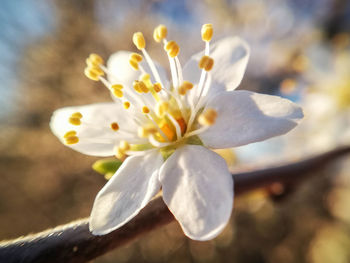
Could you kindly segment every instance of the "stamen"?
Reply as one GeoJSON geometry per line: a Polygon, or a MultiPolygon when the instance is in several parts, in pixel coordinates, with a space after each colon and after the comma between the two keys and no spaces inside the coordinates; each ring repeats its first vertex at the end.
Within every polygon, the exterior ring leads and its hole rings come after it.
{"type": "Polygon", "coordinates": [[[141,62],[143,59],[142,55],[141,55],[137,53],[132,53],[130,56],[130,60],[133,60],[137,62],[141,62]]]}
{"type": "Polygon", "coordinates": [[[194,85],[191,82],[187,81],[183,81],[182,85],[178,88],[178,91],[180,95],[184,95],[188,92],[187,91],[192,89],[194,85]]]}
{"type": "Polygon", "coordinates": [[[119,147],[115,147],[114,152],[115,150],[115,157],[119,159],[120,160],[124,160],[126,156],[125,152],[120,149],[119,147]]]}
{"type": "Polygon", "coordinates": [[[156,93],[157,92],[158,93],[159,92],[163,89],[162,88],[161,84],[157,82],[157,83],[154,84],[153,87],[156,93]]]}
{"type": "Polygon", "coordinates": [[[182,83],[183,81],[183,77],[181,64],[177,56],[175,58],[175,63],[177,71],[179,83],[182,83]]]}
{"type": "Polygon", "coordinates": [[[63,138],[67,138],[72,136],[76,136],[77,132],[73,130],[66,132],[64,136],[63,137],[63,138]]]}
{"type": "Polygon", "coordinates": [[[214,61],[211,57],[207,56],[203,56],[199,62],[199,68],[200,68],[206,71],[210,71],[213,67],[214,65],[214,61]]]}
{"type": "Polygon", "coordinates": [[[205,131],[206,130],[215,123],[217,116],[217,111],[211,108],[209,108],[198,117],[198,123],[204,126],[198,129],[185,134],[184,138],[185,137],[189,137],[195,135],[197,135],[205,131]]]}
{"type": "Polygon", "coordinates": [[[118,131],[119,130],[119,126],[118,123],[114,122],[110,124],[111,129],[114,131],[118,131]]]}
{"type": "Polygon", "coordinates": [[[204,24],[201,29],[201,33],[202,39],[203,41],[208,42],[211,40],[213,33],[213,28],[212,24],[204,24]]]}
{"type": "Polygon", "coordinates": [[[123,85],[119,84],[114,84],[110,87],[113,89],[120,89],[120,90],[124,88],[123,85]]]}
{"type": "Polygon", "coordinates": [[[209,108],[198,117],[198,121],[201,125],[206,126],[210,126],[214,124],[217,117],[217,111],[211,108],[209,108]]]}
{"type": "Polygon", "coordinates": [[[137,32],[135,33],[134,33],[133,37],[133,41],[134,45],[138,48],[136,49],[142,50],[144,49],[146,45],[144,37],[142,33],[141,32],[137,32]]]}
{"type": "Polygon", "coordinates": [[[79,138],[78,137],[74,135],[75,136],[69,136],[65,138],[63,139],[65,139],[65,143],[68,145],[70,145],[75,144],[79,142],[79,138]]]}
{"type": "Polygon", "coordinates": [[[167,37],[167,27],[163,25],[160,25],[156,27],[153,34],[153,37],[156,42],[160,42],[165,38],[167,37]]]}
{"type": "Polygon", "coordinates": [[[180,86],[178,89],[178,93],[181,95],[185,95],[187,91],[187,90],[184,86],[180,86]]]}
{"type": "Polygon", "coordinates": [[[141,87],[142,92],[147,93],[149,92],[149,90],[146,85],[143,81],[139,81],[140,89],[141,87]]]}
{"type": "Polygon", "coordinates": [[[96,67],[91,67],[89,66],[85,68],[84,71],[85,76],[94,81],[98,81],[100,76],[103,76],[104,74],[104,72],[100,69],[96,67]]]}
{"type": "Polygon", "coordinates": [[[111,86],[111,84],[108,80],[101,76],[99,76],[99,80],[105,85],[105,88],[106,86],[109,90],[111,86]]]}
{"type": "Polygon", "coordinates": [[[88,67],[97,67],[97,68],[104,62],[102,58],[97,54],[92,53],[86,60],[86,63],[88,67]]]}
{"type": "Polygon", "coordinates": [[[123,140],[121,141],[120,141],[119,145],[119,149],[124,152],[128,151],[131,148],[129,143],[127,141],[123,140]]]}
{"type": "Polygon", "coordinates": [[[187,90],[191,90],[193,87],[194,86],[191,82],[187,81],[183,81],[182,86],[183,87],[187,90]]]}
{"type": "Polygon", "coordinates": [[[137,91],[139,93],[148,93],[149,91],[149,90],[144,82],[142,81],[135,80],[133,83],[133,86],[136,92],[137,91]]]}
{"type": "Polygon", "coordinates": [[[129,63],[133,69],[137,71],[138,69],[139,71],[139,65],[137,61],[133,60],[129,60],[129,63]]]}
{"type": "Polygon", "coordinates": [[[154,134],[158,131],[157,127],[156,127],[152,125],[148,124],[148,125],[141,127],[139,127],[137,133],[138,131],[138,136],[141,138],[146,138],[150,136],[148,135],[154,134]]]}
{"type": "Polygon", "coordinates": [[[70,124],[77,126],[81,125],[81,121],[80,118],[74,117],[70,117],[68,120],[70,124]]]}
{"type": "Polygon", "coordinates": [[[149,66],[154,77],[156,82],[159,82],[163,87],[163,85],[160,78],[159,74],[155,66],[155,65],[145,49],[142,49],[142,52],[149,66]]]}
{"type": "Polygon", "coordinates": [[[154,146],[159,148],[161,147],[165,147],[170,145],[173,143],[164,143],[160,142],[155,139],[154,135],[151,135],[147,138],[149,138],[149,142],[154,146]]]}
{"type": "Polygon", "coordinates": [[[139,80],[138,82],[137,80],[133,82],[133,87],[136,92],[141,93],[142,93],[142,90],[139,84],[139,80]]]}
{"type": "Polygon", "coordinates": [[[80,112],[76,112],[72,114],[71,115],[68,120],[68,121],[70,124],[78,126],[81,125],[81,119],[83,116],[80,112]]]}
{"type": "Polygon", "coordinates": [[[129,58],[129,63],[132,67],[134,70],[138,70],[140,69],[140,65],[139,64],[142,60],[143,59],[142,56],[136,53],[132,53],[129,58]]]}
{"type": "Polygon", "coordinates": [[[95,53],[91,53],[88,59],[93,63],[96,65],[100,65],[104,63],[104,62],[102,58],[102,57],[95,53]]]}
{"type": "Polygon", "coordinates": [[[142,109],[142,113],[147,114],[151,111],[150,110],[147,106],[143,106],[142,109]]]}
{"type": "Polygon", "coordinates": [[[159,118],[165,117],[164,116],[167,111],[168,111],[169,107],[169,103],[165,101],[161,101],[163,102],[158,102],[156,106],[156,113],[159,118]]]}
{"type": "Polygon", "coordinates": [[[80,112],[76,112],[71,115],[71,117],[73,117],[81,119],[83,116],[80,112]]]}
{"type": "Polygon", "coordinates": [[[210,126],[202,126],[202,127],[196,130],[194,130],[185,134],[184,137],[185,138],[186,138],[197,135],[207,130],[210,126]]]}
{"type": "Polygon", "coordinates": [[[168,55],[172,58],[176,57],[179,53],[180,49],[178,45],[175,41],[169,41],[169,43],[168,41],[164,47],[165,51],[167,51],[168,55]]]}
{"type": "Polygon", "coordinates": [[[130,105],[130,102],[129,101],[125,101],[123,104],[124,109],[129,109],[130,105]]]}
{"type": "Polygon", "coordinates": [[[154,120],[152,116],[148,115],[146,116],[150,119],[148,120],[151,120],[155,128],[156,128],[160,135],[162,139],[166,141],[167,140],[168,140],[167,136],[165,134],[159,126],[157,122],[154,120]]]}
{"type": "Polygon", "coordinates": [[[119,98],[122,98],[123,96],[123,91],[119,89],[113,89],[113,95],[114,95],[119,98]]]}

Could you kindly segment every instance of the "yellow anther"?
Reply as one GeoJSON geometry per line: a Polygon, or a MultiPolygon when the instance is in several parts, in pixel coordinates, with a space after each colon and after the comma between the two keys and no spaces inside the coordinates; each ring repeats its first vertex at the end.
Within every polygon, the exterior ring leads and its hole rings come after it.
{"type": "Polygon", "coordinates": [[[83,116],[80,112],[76,112],[72,114],[71,117],[77,118],[81,119],[83,116]]]}
{"type": "Polygon", "coordinates": [[[133,88],[134,88],[136,92],[141,93],[142,93],[142,90],[139,84],[139,81],[135,80],[133,83],[133,88]]]}
{"type": "Polygon", "coordinates": [[[101,56],[97,55],[99,54],[92,53],[92,55],[91,53],[88,59],[92,62],[92,63],[96,65],[100,65],[104,63],[104,62],[101,56]]]}
{"type": "Polygon", "coordinates": [[[116,158],[121,159],[119,160],[123,160],[126,156],[124,152],[125,151],[123,151],[118,147],[116,147],[115,150],[115,154],[116,158]]]}
{"type": "Polygon", "coordinates": [[[90,67],[99,67],[100,64],[96,63],[95,61],[90,58],[87,58],[86,61],[87,66],[90,67]]]}
{"type": "Polygon", "coordinates": [[[66,132],[64,136],[63,137],[63,138],[67,138],[72,136],[76,136],[77,132],[73,130],[66,132]]]}
{"type": "Polygon", "coordinates": [[[144,73],[146,74],[142,74],[140,78],[141,81],[145,83],[144,84],[148,87],[146,88],[151,89],[153,86],[151,79],[151,78],[150,74],[144,73]]]}
{"type": "Polygon", "coordinates": [[[162,88],[161,84],[157,82],[158,83],[156,83],[153,85],[154,91],[158,93],[159,92],[163,89],[162,88]]]}
{"type": "Polygon", "coordinates": [[[139,81],[140,89],[141,87],[142,92],[147,93],[149,92],[149,90],[146,85],[143,81],[139,81]]]}
{"type": "Polygon", "coordinates": [[[100,76],[103,76],[104,74],[103,70],[98,67],[89,67],[90,71],[92,71],[96,74],[100,76]]]}
{"type": "Polygon", "coordinates": [[[207,56],[203,56],[199,62],[199,68],[206,70],[204,71],[209,71],[213,68],[214,64],[214,60],[211,57],[207,56]]]}
{"type": "Polygon", "coordinates": [[[139,65],[137,61],[133,60],[132,61],[130,58],[129,63],[133,69],[137,71],[138,69],[139,71],[139,65]]]}
{"type": "Polygon", "coordinates": [[[81,125],[81,121],[80,118],[74,117],[70,117],[68,120],[70,124],[78,126],[81,125]]]}
{"type": "Polygon", "coordinates": [[[149,108],[147,106],[143,106],[142,109],[142,113],[147,114],[150,112],[149,108]]]}
{"type": "Polygon", "coordinates": [[[142,74],[141,78],[140,79],[144,82],[146,83],[150,81],[150,75],[146,73],[147,74],[142,74]]]}
{"type": "Polygon", "coordinates": [[[178,45],[175,41],[169,41],[164,47],[164,48],[167,52],[169,56],[173,58],[177,56],[179,53],[180,49],[178,45]]]}
{"type": "Polygon", "coordinates": [[[122,98],[123,96],[123,91],[120,89],[113,89],[113,93],[112,91],[113,95],[114,95],[118,98],[122,98]]]}
{"type": "Polygon", "coordinates": [[[118,123],[114,122],[110,124],[110,128],[114,131],[118,131],[119,130],[119,126],[118,123]]]}
{"type": "Polygon", "coordinates": [[[85,76],[90,79],[96,81],[98,81],[100,76],[100,74],[99,76],[96,72],[92,71],[90,67],[86,67],[84,71],[85,76]]]}
{"type": "Polygon", "coordinates": [[[212,24],[204,24],[201,29],[202,40],[208,42],[211,40],[213,33],[213,28],[212,24]]]}
{"type": "Polygon", "coordinates": [[[127,141],[123,140],[122,141],[121,140],[119,144],[119,148],[122,152],[126,152],[127,151],[131,149],[129,148],[131,148],[129,143],[127,141]]]}
{"type": "Polygon", "coordinates": [[[139,127],[138,130],[138,135],[140,138],[144,138],[148,137],[148,135],[147,130],[143,127],[139,127]]]}
{"type": "Polygon", "coordinates": [[[158,131],[157,130],[154,126],[149,125],[144,127],[139,127],[138,130],[138,136],[141,138],[145,138],[152,134],[154,134],[158,131]]]}
{"type": "Polygon", "coordinates": [[[181,86],[182,86],[187,90],[191,90],[192,89],[194,85],[190,82],[188,81],[184,81],[181,86]]]}
{"type": "Polygon", "coordinates": [[[114,89],[123,89],[123,85],[119,84],[114,84],[114,86],[113,84],[111,88],[114,89]]]}
{"type": "Polygon", "coordinates": [[[160,42],[165,38],[167,37],[167,27],[163,25],[159,25],[154,29],[153,36],[153,37],[156,42],[160,42]]]}
{"type": "Polygon", "coordinates": [[[141,62],[143,58],[142,55],[141,55],[137,53],[132,53],[129,58],[129,60],[133,60],[137,62],[141,62]]]}
{"type": "Polygon", "coordinates": [[[130,105],[130,102],[126,101],[123,103],[124,110],[125,109],[129,109],[130,105]]]}
{"type": "Polygon", "coordinates": [[[216,110],[209,108],[198,117],[198,121],[201,125],[206,126],[210,126],[214,124],[216,120],[217,116],[217,114],[216,110]]]}
{"type": "Polygon", "coordinates": [[[87,66],[84,71],[85,75],[90,79],[96,81],[100,80],[99,79],[99,76],[103,76],[104,74],[104,73],[99,67],[93,66],[87,66]]]}
{"type": "Polygon", "coordinates": [[[137,49],[141,50],[145,48],[146,45],[144,37],[142,33],[140,32],[136,32],[135,34],[134,32],[133,38],[133,42],[137,48],[137,49]]]}
{"type": "Polygon", "coordinates": [[[74,136],[69,136],[65,138],[65,142],[68,146],[69,145],[75,144],[79,142],[79,138],[78,137],[73,135],[74,136]]]}
{"type": "Polygon", "coordinates": [[[163,117],[165,114],[169,109],[169,103],[165,101],[164,101],[157,103],[156,108],[156,113],[158,117],[163,117]]]}
{"type": "Polygon", "coordinates": [[[149,90],[146,85],[143,81],[140,81],[136,80],[135,82],[134,80],[133,86],[135,90],[139,93],[148,93],[149,91],[149,90]]]}
{"type": "Polygon", "coordinates": [[[178,86],[178,93],[181,95],[185,95],[187,91],[187,90],[184,86],[180,86],[179,88],[178,86]]]}

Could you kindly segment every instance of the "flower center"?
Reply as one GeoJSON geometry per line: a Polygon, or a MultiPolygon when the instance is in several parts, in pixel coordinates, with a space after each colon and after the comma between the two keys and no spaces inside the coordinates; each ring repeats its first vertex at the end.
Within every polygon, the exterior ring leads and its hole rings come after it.
{"type": "MultiPolygon", "coordinates": [[[[182,68],[178,56],[180,48],[176,42],[167,40],[167,28],[163,25],[156,26],[153,36],[155,41],[163,44],[169,60],[172,80],[170,87],[164,87],[165,79],[162,79],[154,63],[146,50],[146,42],[141,32],[134,33],[132,40],[136,47],[142,54],[132,53],[129,58],[129,66],[139,74],[139,78],[134,80],[131,87],[125,87],[120,83],[112,83],[104,77],[105,73],[111,79],[118,79],[103,64],[103,60],[98,54],[91,54],[86,61],[85,75],[91,80],[100,81],[107,87],[116,99],[117,103],[121,103],[126,111],[132,111],[132,118],[138,125],[137,135],[142,139],[148,139],[149,144],[133,144],[123,141],[115,147],[116,156],[121,159],[135,151],[141,151],[152,148],[160,148],[164,151],[175,148],[184,143],[191,143],[191,138],[198,138],[197,135],[215,123],[217,112],[213,109],[204,109],[206,95],[210,86],[210,77],[207,73],[214,67],[214,60],[210,56],[210,49],[209,44],[213,34],[212,24],[204,24],[201,31],[202,39],[206,43],[204,54],[198,65],[202,70],[199,82],[195,84],[183,79],[182,68]],[[147,64],[150,72],[146,72],[144,60],[147,64]]],[[[87,125],[81,113],[74,113],[69,117],[69,122],[74,125],[87,125]]],[[[71,144],[78,143],[79,139],[76,131],[68,131],[65,137],[66,143],[71,144]]],[[[123,124],[115,121],[110,124],[110,128],[117,133],[123,132],[123,124]]]]}

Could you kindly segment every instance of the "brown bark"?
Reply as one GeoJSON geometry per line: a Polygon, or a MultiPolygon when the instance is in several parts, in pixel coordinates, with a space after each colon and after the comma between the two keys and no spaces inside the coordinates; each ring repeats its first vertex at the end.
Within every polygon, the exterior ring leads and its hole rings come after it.
{"type": "MultiPolygon", "coordinates": [[[[174,218],[165,205],[161,197],[155,199],[146,207],[132,220],[122,227],[107,235],[101,236],[95,236],[90,233],[88,226],[88,218],[83,219],[36,234],[0,243],[0,262],[6,262],[10,263],[19,262],[27,263],[32,262],[39,263],[48,262],[52,263],[59,262],[72,262],[77,263],[82,262],[86,262],[122,245],[154,229],[171,222],[174,218]]],[[[294,185],[302,181],[332,161],[340,157],[350,153],[350,147],[342,147],[308,159],[286,165],[247,172],[233,174],[235,185],[235,194],[239,195],[258,188],[267,187],[277,182],[286,185],[294,185]]]]}

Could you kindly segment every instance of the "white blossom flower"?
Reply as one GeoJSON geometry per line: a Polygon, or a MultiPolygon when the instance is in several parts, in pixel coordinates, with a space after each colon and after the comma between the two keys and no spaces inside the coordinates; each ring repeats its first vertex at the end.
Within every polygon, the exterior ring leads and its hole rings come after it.
{"type": "Polygon", "coordinates": [[[100,80],[111,92],[116,102],[64,108],[57,110],[52,117],[51,126],[52,130],[65,144],[82,153],[95,156],[115,156],[125,161],[96,197],[90,219],[90,229],[93,234],[100,235],[106,234],[122,226],[132,218],[162,189],[163,199],[180,224],[185,234],[192,239],[201,240],[211,239],[218,235],[229,220],[233,204],[233,180],[224,160],[210,149],[229,148],[267,139],[287,132],[292,129],[303,116],[302,109],[289,101],[279,97],[260,94],[242,90],[233,91],[241,82],[248,60],[250,50],[244,41],[236,37],[225,38],[210,46],[213,30],[212,25],[207,24],[202,27],[202,38],[205,43],[205,50],[193,56],[182,69],[178,58],[179,48],[177,42],[166,40],[167,30],[162,24],[154,30],[154,39],[158,42],[162,42],[169,58],[172,80],[168,81],[163,69],[152,61],[145,49],[145,41],[141,32],[133,34],[133,42],[143,55],[123,51],[113,54],[105,67],[100,56],[93,54],[87,59],[86,75],[93,80],[100,80]]]}

